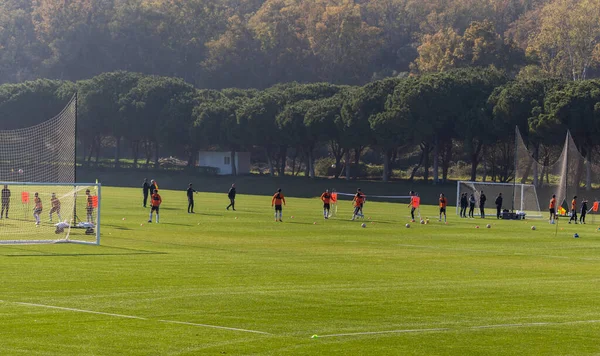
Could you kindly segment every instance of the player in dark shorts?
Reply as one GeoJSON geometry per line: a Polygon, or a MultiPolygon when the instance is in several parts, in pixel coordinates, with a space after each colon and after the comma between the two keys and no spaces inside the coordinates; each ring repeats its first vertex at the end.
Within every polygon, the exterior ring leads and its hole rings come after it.
{"type": "Polygon", "coordinates": [[[281,191],[283,190],[279,189],[278,189],[276,193],[273,195],[272,202],[272,208],[274,205],[275,211],[275,219],[276,223],[277,221],[282,222],[282,202],[284,206],[286,203],[285,198],[281,191]]]}
{"type": "Polygon", "coordinates": [[[556,195],[553,195],[550,201],[549,206],[550,219],[550,223],[554,223],[556,216],[556,205],[557,201],[556,199],[556,195]]]}
{"type": "Polygon", "coordinates": [[[323,202],[323,209],[324,219],[328,219],[329,217],[330,211],[331,193],[330,195],[328,188],[321,196],[320,198],[323,202]]]}
{"type": "Polygon", "coordinates": [[[440,194],[439,202],[440,212],[439,221],[441,221],[442,213],[444,216],[444,220],[446,223],[447,219],[446,212],[447,202],[447,198],[446,200],[444,193],[440,194]]]}
{"type": "Polygon", "coordinates": [[[186,192],[188,200],[188,208],[187,210],[188,214],[192,213],[196,213],[194,211],[194,198],[193,194],[198,192],[196,190],[192,188],[192,183],[189,183],[189,184],[188,188],[186,192]]]}
{"type": "Polygon", "coordinates": [[[87,198],[86,199],[86,208],[87,222],[92,223],[93,221],[93,210],[94,208],[93,203],[93,199],[90,193],[90,190],[88,189],[87,188],[85,193],[87,198]]]}
{"type": "Polygon", "coordinates": [[[236,189],[235,184],[232,184],[232,185],[228,192],[228,197],[230,201],[230,203],[226,208],[226,210],[229,210],[230,206],[234,212],[236,210],[235,207],[236,189]]]}
{"type": "Polygon", "coordinates": [[[156,210],[156,223],[159,223],[159,208],[162,202],[162,199],[158,192],[158,189],[155,189],[153,194],[151,196],[151,209],[148,222],[151,223],[152,221],[152,215],[156,210]]]}
{"type": "Polygon", "coordinates": [[[4,185],[4,187],[1,192],[1,204],[0,219],[2,219],[3,215],[7,218],[8,218],[8,213],[10,206],[10,201],[11,193],[7,185],[4,185]]]}

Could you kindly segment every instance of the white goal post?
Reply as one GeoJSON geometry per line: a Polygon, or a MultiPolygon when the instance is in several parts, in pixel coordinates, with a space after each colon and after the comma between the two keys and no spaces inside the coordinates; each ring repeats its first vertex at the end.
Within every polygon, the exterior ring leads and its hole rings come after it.
{"type": "Polygon", "coordinates": [[[28,182],[0,182],[1,199],[0,238],[0,244],[13,244],[75,243],[100,245],[101,185],[97,183],[50,183],[28,182]]]}
{"type": "Polygon", "coordinates": [[[475,197],[476,203],[476,210],[475,215],[479,215],[479,201],[482,190],[487,198],[485,205],[485,216],[496,216],[495,200],[499,193],[502,193],[503,199],[503,209],[519,212],[524,212],[527,218],[542,218],[536,187],[531,184],[500,183],[488,182],[457,181],[457,191],[456,212],[458,216],[460,212],[460,198],[463,193],[467,193],[468,198],[472,193],[475,197]]]}

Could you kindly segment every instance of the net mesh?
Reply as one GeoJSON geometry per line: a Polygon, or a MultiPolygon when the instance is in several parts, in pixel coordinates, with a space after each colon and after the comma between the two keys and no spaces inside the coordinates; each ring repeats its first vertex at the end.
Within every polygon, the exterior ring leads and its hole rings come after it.
{"type": "Polygon", "coordinates": [[[74,96],[59,115],[38,125],[27,128],[12,130],[0,130],[0,181],[19,182],[42,182],[75,183],[75,150],[76,138],[77,98],[74,96]]]}
{"type": "Polygon", "coordinates": [[[76,185],[50,184],[36,183],[0,182],[2,197],[0,227],[0,244],[68,242],[98,243],[99,232],[97,228],[99,221],[100,196],[99,185],[76,185]]]}
{"type": "Polygon", "coordinates": [[[600,167],[589,162],[580,152],[570,133],[568,131],[563,146],[553,147],[539,145],[528,148],[517,128],[516,139],[516,170],[515,175],[517,182],[531,184],[536,187],[539,195],[539,200],[548,202],[555,194],[559,208],[563,207],[564,211],[569,211],[572,199],[576,196],[578,201],[586,199],[593,199],[591,191],[592,187],[600,173],[600,167]]]}

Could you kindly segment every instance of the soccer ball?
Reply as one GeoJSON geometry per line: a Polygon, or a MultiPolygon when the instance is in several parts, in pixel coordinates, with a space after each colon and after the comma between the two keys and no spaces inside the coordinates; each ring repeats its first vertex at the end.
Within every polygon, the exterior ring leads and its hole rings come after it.
{"type": "Polygon", "coordinates": [[[490,229],[488,228],[491,228],[491,226],[492,225],[488,224],[487,223],[486,228],[490,229]]]}
{"type": "Polygon", "coordinates": [[[420,224],[425,224],[425,221],[424,220],[420,220],[420,224]]]}
{"type": "Polygon", "coordinates": [[[18,172],[19,174],[23,174],[23,169],[19,169],[18,172]]]}
{"type": "Polygon", "coordinates": [[[362,223],[361,226],[362,228],[366,228],[367,225],[364,223],[362,223]]]}
{"type": "Polygon", "coordinates": [[[406,228],[410,228],[410,224],[407,223],[405,226],[406,228]]]}
{"type": "Polygon", "coordinates": [[[535,226],[531,226],[531,230],[536,230],[536,227],[535,226]]]}

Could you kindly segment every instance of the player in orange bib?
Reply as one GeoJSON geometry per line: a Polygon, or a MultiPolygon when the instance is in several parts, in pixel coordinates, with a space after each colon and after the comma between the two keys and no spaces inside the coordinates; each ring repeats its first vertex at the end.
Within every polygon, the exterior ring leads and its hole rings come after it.
{"type": "Polygon", "coordinates": [[[156,223],[159,223],[159,208],[162,202],[162,199],[158,192],[158,188],[157,190],[156,188],[151,196],[151,209],[148,222],[151,223],[152,221],[152,215],[155,210],[156,212],[156,223]]]}
{"type": "Polygon", "coordinates": [[[37,192],[34,195],[34,206],[33,215],[36,221],[36,226],[40,226],[40,215],[43,209],[42,202],[37,192]]]}
{"type": "Polygon", "coordinates": [[[570,219],[568,223],[570,224],[574,219],[575,223],[576,225],[577,223],[577,201],[576,203],[577,196],[574,196],[571,203],[571,215],[570,219]]]}
{"type": "Polygon", "coordinates": [[[281,188],[279,188],[272,198],[272,208],[274,205],[275,211],[275,219],[276,223],[277,221],[282,222],[282,204],[286,205],[285,197],[284,196],[282,192],[281,188]]]}
{"type": "Polygon", "coordinates": [[[330,210],[330,205],[332,198],[331,194],[330,194],[328,188],[320,197],[323,203],[323,209],[324,219],[328,219],[329,218],[330,210]]]}
{"type": "Polygon", "coordinates": [[[447,222],[446,210],[447,204],[447,200],[444,194],[442,193],[441,192],[439,200],[440,214],[439,221],[441,221],[442,213],[444,216],[444,222],[447,222]]]}
{"type": "Polygon", "coordinates": [[[364,204],[363,196],[361,192],[357,192],[354,197],[353,200],[354,212],[351,220],[355,220],[356,218],[361,216],[364,217],[364,216],[361,212],[363,202],[364,204]]]}
{"type": "Polygon", "coordinates": [[[419,207],[419,203],[420,199],[414,191],[410,191],[409,193],[410,197],[410,202],[408,206],[409,207],[411,208],[411,221],[414,222],[415,222],[415,214],[414,216],[415,210],[417,210],[419,207]]]}
{"type": "Polygon", "coordinates": [[[552,195],[552,197],[549,204],[550,222],[552,224],[556,223],[555,222],[556,214],[556,205],[557,201],[556,199],[556,195],[552,195]]]}

